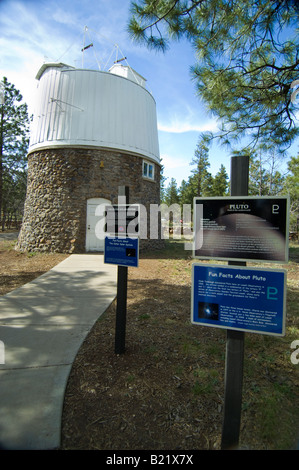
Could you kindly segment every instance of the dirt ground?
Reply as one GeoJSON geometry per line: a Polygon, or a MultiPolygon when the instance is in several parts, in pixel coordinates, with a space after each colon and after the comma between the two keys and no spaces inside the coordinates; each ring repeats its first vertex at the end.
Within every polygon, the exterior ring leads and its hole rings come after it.
{"type": "MultiPolygon", "coordinates": [[[[118,355],[114,353],[115,316],[116,304],[115,300],[94,326],[81,348],[74,362],[66,390],[62,420],[61,449],[110,450],[187,450],[220,449],[223,413],[225,350],[226,340],[225,331],[220,329],[190,325],[191,288],[191,256],[173,251],[161,254],[142,255],[139,268],[129,268],[126,334],[126,349],[124,354],[118,355]]],[[[289,449],[297,446],[298,438],[299,366],[294,366],[290,360],[290,337],[283,340],[262,335],[246,334],[244,366],[243,403],[240,442],[241,447],[247,449],[289,449]],[[265,416],[266,402],[270,411],[265,416]]],[[[68,255],[28,255],[17,253],[2,242],[0,244],[0,291],[1,295],[41,274],[64,259],[68,255]]],[[[299,278],[298,258],[290,264],[289,275],[295,280],[299,278]]],[[[298,311],[289,315],[289,329],[298,331],[298,311]]],[[[290,300],[298,299],[299,291],[296,287],[289,290],[290,300]]]]}
{"type": "Polygon", "coordinates": [[[13,232],[11,233],[4,233],[0,232],[0,295],[3,295],[38,277],[56,265],[68,256],[64,254],[26,254],[15,251],[14,247],[17,234],[13,232]]]}
{"type": "MultiPolygon", "coordinates": [[[[96,324],[80,350],[73,367],[66,392],[63,417],[62,449],[147,450],[190,450],[220,449],[222,431],[226,334],[224,330],[196,326],[190,324],[191,290],[191,258],[141,258],[139,268],[129,269],[126,334],[126,352],[121,355],[114,354],[115,301],[96,324]]],[[[287,400],[298,405],[299,376],[294,374],[294,366],[285,359],[285,345],[277,344],[277,356],[265,364],[260,359],[265,352],[267,340],[261,334],[257,340],[248,334],[248,348],[245,352],[245,363],[251,375],[244,374],[243,407],[240,440],[240,446],[245,449],[264,449],[291,448],[298,436],[298,415],[287,412],[283,417],[278,406],[275,417],[269,417],[269,427],[262,424],[265,419],[263,402],[277,382],[289,388],[288,394],[279,396],[277,401],[287,400]],[[279,440],[279,433],[282,429],[282,420],[292,436],[288,443],[279,440]],[[260,396],[264,388],[264,395],[260,396]]],[[[289,274],[298,278],[298,272],[289,274]]]]}
{"type": "Polygon", "coordinates": [[[173,260],[142,259],[138,269],[129,269],[126,335],[126,350],[124,355],[115,355],[114,350],[115,302],[96,325],[81,349],[73,368],[66,393],[63,420],[63,448],[133,450],[214,448],[219,447],[219,437],[221,433],[221,420],[223,379],[216,370],[223,361],[223,350],[217,358],[211,358],[211,352],[197,350],[200,342],[211,341],[211,350],[215,340],[221,343],[221,335],[211,330],[200,331],[190,326],[190,284],[189,261],[181,262],[174,269],[173,260]],[[196,395],[196,389],[192,392],[202,372],[210,369],[213,375],[213,384],[199,385],[208,390],[200,392],[200,400],[196,395]]]}

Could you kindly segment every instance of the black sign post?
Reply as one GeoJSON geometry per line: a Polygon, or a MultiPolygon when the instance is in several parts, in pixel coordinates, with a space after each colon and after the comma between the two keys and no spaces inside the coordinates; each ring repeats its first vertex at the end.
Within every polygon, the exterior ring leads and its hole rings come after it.
{"type": "MultiPolygon", "coordinates": [[[[127,287],[128,267],[119,265],[118,268],[117,295],[116,319],[115,330],[115,354],[123,354],[125,351],[126,320],[127,302],[127,287]]],[[[125,198],[125,204],[129,204],[129,188],[126,186],[120,186],[119,189],[119,196],[125,198]]]]}
{"type": "MultiPolygon", "coordinates": [[[[242,331],[229,330],[227,330],[226,353],[225,379],[224,414],[221,447],[224,450],[237,448],[239,443],[239,439],[241,419],[242,397],[243,377],[244,345],[245,333],[242,331]]],[[[248,195],[249,167],[249,156],[231,157],[231,196],[243,196],[248,195]]],[[[246,266],[246,262],[229,261],[229,265],[246,266]]]]}

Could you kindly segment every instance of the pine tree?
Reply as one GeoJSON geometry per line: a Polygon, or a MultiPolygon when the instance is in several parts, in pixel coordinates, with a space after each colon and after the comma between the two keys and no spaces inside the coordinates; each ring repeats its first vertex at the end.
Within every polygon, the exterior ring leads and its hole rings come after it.
{"type": "Polygon", "coordinates": [[[207,147],[204,137],[201,137],[198,143],[196,148],[194,157],[190,165],[196,165],[196,169],[192,171],[192,172],[196,178],[197,182],[197,196],[208,196],[212,189],[212,177],[208,170],[210,166],[208,153],[209,153],[208,145],[207,147]]]}
{"type": "Polygon", "coordinates": [[[196,174],[194,174],[189,176],[188,181],[183,180],[179,189],[180,201],[181,207],[185,204],[191,205],[192,209],[193,207],[193,199],[198,196],[198,188],[197,190],[198,184],[198,179],[196,174]]]}
{"type": "Polygon", "coordinates": [[[249,195],[257,195],[261,196],[266,194],[266,179],[265,174],[266,172],[262,165],[261,154],[257,155],[259,156],[253,155],[250,157],[249,170],[249,195]]]}
{"type": "Polygon", "coordinates": [[[231,145],[234,139],[236,143],[240,138],[247,137],[250,141],[248,145],[254,149],[258,143],[272,141],[281,152],[285,152],[299,134],[295,116],[296,110],[295,89],[299,71],[298,34],[299,5],[298,0],[168,0],[137,0],[132,2],[129,30],[133,38],[157,50],[166,51],[171,39],[187,38],[196,52],[196,64],[190,69],[196,85],[198,94],[208,108],[221,122],[221,129],[217,136],[223,143],[231,145]]]}
{"type": "Polygon", "coordinates": [[[273,152],[270,156],[260,151],[258,153],[254,153],[250,156],[249,175],[249,194],[262,196],[265,195],[277,195],[282,192],[284,185],[284,179],[285,179],[277,169],[276,164],[277,158],[273,152]]]}
{"type": "Polygon", "coordinates": [[[218,172],[215,176],[213,180],[212,189],[212,196],[224,196],[227,194],[228,186],[228,176],[225,168],[223,164],[221,164],[221,166],[218,172]]]}
{"type": "Polygon", "coordinates": [[[171,180],[168,186],[165,191],[164,202],[169,206],[171,206],[173,204],[178,204],[179,202],[179,198],[177,184],[176,180],[173,178],[171,178],[171,180]]]}
{"type": "MultiPolygon", "coordinates": [[[[5,199],[4,192],[4,187],[8,191],[8,187],[16,181],[19,177],[19,172],[26,172],[27,162],[26,158],[29,141],[29,125],[30,121],[28,115],[27,103],[21,103],[23,97],[13,84],[9,83],[5,76],[0,83],[0,104],[1,108],[0,129],[0,216],[2,215],[3,203],[5,199]]],[[[3,223],[1,228],[4,229],[3,223]]]]}
{"type": "Polygon", "coordinates": [[[289,173],[286,178],[285,185],[285,191],[289,194],[290,198],[290,230],[296,232],[298,241],[299,229],[299,155],[296,157],[292,157],[288,163],[288,167],[289,173]]]}

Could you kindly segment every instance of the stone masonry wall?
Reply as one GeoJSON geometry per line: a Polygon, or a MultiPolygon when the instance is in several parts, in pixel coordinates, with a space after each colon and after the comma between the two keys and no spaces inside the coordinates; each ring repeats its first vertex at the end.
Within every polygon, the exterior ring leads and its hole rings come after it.
{"type": "MultiPolygon", "coordinates": [[[[130,204],[137,203],[145,205],[149,216],[149,204],[160,204],[160,166],[155,163],[155,181],[146,180],[142,176],[142,158],[115,151],[96,149],[63,148],[37,151],[28,155],[28,169],[27,192],[24,210],[24,216],[17,247],[21,251],[33,251],[75,253],[84,253],[85,249],[87,200],[91,198],[106,198],[114,204],[118,203],[118,187],[122,185],[129,186],[130,204]]],[[[140,248],[162,248],[163,240],[149,240],[140,240],[140,248]]]]}

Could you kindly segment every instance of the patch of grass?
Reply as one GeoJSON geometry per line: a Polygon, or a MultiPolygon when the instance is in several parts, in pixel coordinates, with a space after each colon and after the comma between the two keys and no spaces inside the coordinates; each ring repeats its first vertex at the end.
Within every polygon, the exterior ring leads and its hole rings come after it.
{"type": "Polygon", "coordinates": [[[156,355],[159,351],[159,350],[156,345],[151,345],[145,348],[145,353],[147,354],[156,355]]]}
{"type": "MultiPolygon", "coordinates": [[[[255,334],[246,334],[245,341],[244,378],[243,397],[243,418],[246,423],[246,428],[255,430],[257,442],[261,443],[266,449],[290,449],[295,447],[299,440],[299,409],[298,405],[299,399],[298,387],[299,383],[299,366],[291,363],[290,356],[292,351],[290,347],[292,336],[288,330],[285,337],[277,337],[255,334]]],[[[244,437],[246,441],[246,431],[244,437]]]]}
{"type": "Polygon", "coordinates": [[[129,384],[134,382],[136,378],[135,375],[128,375],[127,377],[127,381],[129,384]]]}
{"type": "Polygon", "coordinates": [[[186,240],[182,239],[181,240],[177,240],[171,238],[163,240],[165,245],[163,250],[144,251],[140,253],[140,258],[167,259],[178,259],[178,260],[191,258],[192,254],[192,250],[185,250],[185,244],[186,240]]]}
{"type": "Polygon", "coordinates": [[[299,263],[299,244],[293,242],[289,244],[289,260],[295,262],[299,263]]]}
{"type": "Polygon", "coordinates": [[[214,393],[215,388],[219,383],[218,375],[219,377],[219,371],[214,369],[203,369],[197,368],[194,372],[194,377],[196,378],[195,382],[192,387],[192,391],[193,395],[197,396],[209,394],[214,393]]]}
{"type": "Polygon", "coordinates": [[[1,241],[0,242],[0,250],[3,251],[10,251],[14,250],[15,244],[16,244],[16,240],[3,240],[1,241]]]}
{"type": "Polygon", "coordinates": [[[188,339],[184,338],[184,339],[181,343],[181,349],[183,354],[189,356],[193,356],[197,357],[199,354],[199,352],[203,353],[202,352],[203,347],[201,343],[202,342],[197,341],[193,339],[188,340],[188,339]]]}
{"type": "Polygon", "coordinates": [[[260,397],[255,406],[256,408],[256,415],[258,419],[259,425],[257,432],[263,441],[275,443],[275,449],[279,450],[291,448],[294,444],[294,438],[298,437],[298,420],[299,416],[298,411],[295,410],[291,411],[292,405],[292,392],[289,384],[280,384],[276,383],[269,387],[265,388],[259,393],[260,397]]]}
{"type": "Polygon", "coordinates": [[[141,320],[147,320],[151,318],[152,317],[148,314],[143,314],[139,315],[138,319],[141,320]]]}

